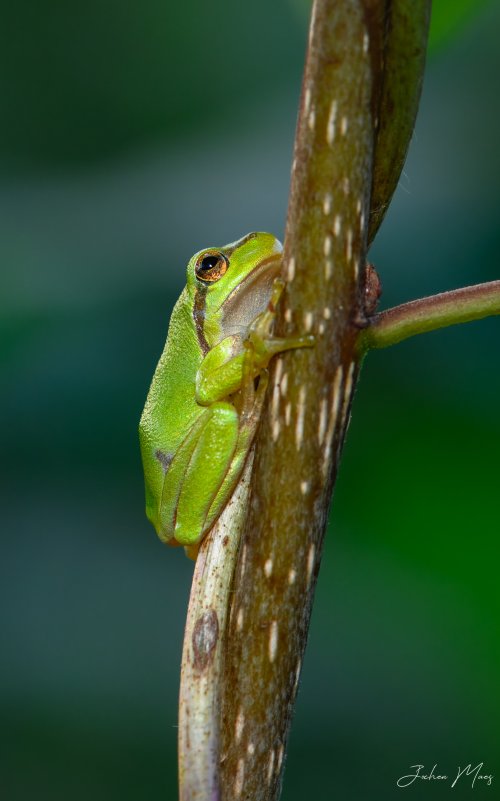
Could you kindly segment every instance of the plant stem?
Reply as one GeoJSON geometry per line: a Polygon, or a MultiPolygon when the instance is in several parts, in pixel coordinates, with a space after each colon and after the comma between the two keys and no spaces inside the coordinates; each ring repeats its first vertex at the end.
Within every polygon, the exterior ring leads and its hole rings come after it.
{"type": "Polygon", "coordinates": [[[403,304],[379,313],[369,318],[367,327],[359,334],[359,347],[362,353],[373,348],[384,348],[398,343],[412,336],[456,324],[468,322],[490,316],[500,314],[500,279],[431,296],[403,304]]]}
{"type": "Polygon", "coordinates": [[[253,451],[248,456],[244,471],[232,497],[210,534],[202,543],[196,561],[186,623],[182,661],[179,708],[179,801],[220,801],[221,793],[219,772],[220,756],[220,704],[222,665],[229,607],[228,597],[237,556],[246,507],[253,456],[253,451]]]}
{"type": "Polygon", "coordinates": [[[299,682],[330,500],[359,369],[358,332],[352,321],[360,316],[363,297],[363,276],[369,227],[373,235],[390,200],[411,133],[419,95],[426,42],[430,0],[314,0],[295,146],[283,261],[286,290],[277,310],[276,335],[315,334],[316,347],[283,353],[270,363],[269,390],[257,436],[248,515],[235,572],[221,688],[221,801],[278,801],[289,729],[299,682]],[[370,223],[374,205],[378,213],[370,223]]]}
{"type": "Polygon", "coordinates": [[[231,501],[201,546],[195,569],[184,642],[179,713],[180,801],[275,801],[279,796],[289,728],[300,676],[329,505],[359,367],[358,332],[351,321],[360,316],[363,292],[361,267],[366,261],[367,238],[374,235],[392,195],[412,130],[421,86],[430,0],[315,0],[313,10],[296,140],[284,256],[287,290],[278,310],[276,334],[315,333],[316,348],[279,355],[270,366],[270,391],[257,439],[254,475],[248,495],[250,461],[231,501]]]}

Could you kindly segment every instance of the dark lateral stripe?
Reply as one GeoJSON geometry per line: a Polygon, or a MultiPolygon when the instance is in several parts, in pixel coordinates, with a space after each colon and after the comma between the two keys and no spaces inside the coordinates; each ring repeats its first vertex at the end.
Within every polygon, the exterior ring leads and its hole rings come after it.
{"type": "Polygon", "coordinates": [[[251,232],[244,237],[239,240],[235,242],[231,248],[224,248],[222,251],[227,258],[229,258],[235,250],[243,245],[248,241],[256,237],[258,232],[251,232]]]}
{"type": "Polygon", "coordinates": [[[193,309],[193,319],[198,341],[203,354],[207,354],[210,348],[204,334],[205,309],[206,303],[206,287],[196,287],[193,309]]]}

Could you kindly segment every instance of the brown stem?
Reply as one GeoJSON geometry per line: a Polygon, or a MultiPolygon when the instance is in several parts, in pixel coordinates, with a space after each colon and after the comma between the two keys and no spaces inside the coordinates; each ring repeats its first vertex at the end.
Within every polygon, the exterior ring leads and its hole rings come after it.
{"type": "Polygon", "coordinates": [[[423,66],[429,0],[314,0],[295,148],[284,255],[285,299],[280,305],[277,333],[312,332],[316,338],[316,348],[279,355],[271,368],[269,399],[258,436],[248,512],[232,588],[231,581],[245,505],[246,488],[242,486],[199,551],[190,603],[183,656],[179,734],[181,801],[273,800],[279,796],[287,737],[299,680],[330,498],[343,441],[360,359],[357,326],[362,299],[360,268],[365,262],[368,227],[372,236],[382,217],[370,215],[370,202],[385,210],[392,194],[413,125],[423,66]],[[372,184],[375,169],[381,186],[372,184]]]}
{"type": "MultiPolygon", "coordinates": [[[[221,784],[223,800],[249,798],[253,801],[271,801],[279,796],[286,743],[298,685],[332,488],[340,455],[359,365],[355,321],[361,305],[360,267],[365,261],[374,158],[384,164],[393,163],[375,148],[375,124],[379,109],[384,108],[383,55],[389,37],[401,35],[397,25],[387,32],[387,15],[408,2],[369,0],[316,0],[313,10],[295,147],[283,266],[287,287],[277,333],[313,332],[316,337],[316,348],[278,356],[271,370],[269,396],[258,438],[249,513],[235,576],[222,694],[222,747],[221,784]]],[[[405,153],[414,115],[414,90],[418,96],[421,74],[417,86],[397,96],[404,106],[391,112],[411,117],[411,125],[402,126],[402,142],[383,136],[379,146],[395,153],[405,153]]],[[[425,47],[426,25],[413,25],[409,37],[420,54],[425,47]]],[[[413,20],[428,16],[429,2],[413,0],[413,20]]],[[[388,203],[395,176],[375,196],[382,205],[388,203]]],[[[397,59],[391,62],[391,69],[398,69],[397,59]]]]}

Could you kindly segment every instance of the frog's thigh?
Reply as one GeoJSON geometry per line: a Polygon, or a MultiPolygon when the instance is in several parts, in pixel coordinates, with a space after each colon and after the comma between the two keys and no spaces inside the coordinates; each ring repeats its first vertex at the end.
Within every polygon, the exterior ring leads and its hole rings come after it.
{"type": "Polygon", "coordinates": [[[209,412],[205,411],[189,429],[183,440],[176,449],[173,457],[167,468],[164,476],[160,503],[158,512],[159,524],[157,528],[158,534],[165,543],[173,540],[178,501],[185,475],[188,471],[191,459],[201,433],[204,429],[209,412]]]}
{"type": "MultiPolygon", "coordinates": [[[[260,379],[259,386],[256,393],[253,397],[253,404],[250,410],[245,409],[239,420],[238,438],[231,463],[218,492],[214,499],[207,516],[205,529],[209,529],[215,521],[232,493],[242,471],[253,440],[260,417],[267,384],[267,374],[262,373],[260,379]]],[[[250,372],[249,377],[252,383],[253,391],[253,376],[250,372]]]]}
{"type": "Polygon", "coordinates": [[[198,431],[196,444],[187,468],[183,477],[177,503],[174,533],[175,538],[181,545],[189,545],[199,541],[207,529],[206,520],[208,512],[222,485],[232,462],[238,438],[238,428],[239,424],[237,411],[230,403],[220,402],[211,405],[203,416],[203,425],[198,431]]]}

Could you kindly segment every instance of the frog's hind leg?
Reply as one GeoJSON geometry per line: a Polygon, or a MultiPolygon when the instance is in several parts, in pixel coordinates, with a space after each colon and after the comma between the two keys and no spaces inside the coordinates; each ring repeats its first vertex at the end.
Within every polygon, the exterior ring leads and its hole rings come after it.
{"type": "Polygon", "coordinates": [[[218,493],[233,459],[238,439],[239,420],[237,411],[231,403],[219,402],[211,405],[197,422],[196,429],[192,436],[188,436],[174,458],[166,475],[162,497],[169,493],[169,486],[176,494],[176,498],[171,498],[168,507],[171,511],[171,536],[182,545],[189,546],[200,541],[207,530],[207,516],[214,500],[218,493]],[[178,469],[169,483],[169,472],[176,469],[175,462],[179,457],[183,463],[182,473],[178,469]],[[183,454],[188,454],[187,460],[183,454]]]}
{"type": "Polygon", "coordinates": [[[266,369],[261,371],[257,389],[254,388],[254,373],[253,352],[250,347],[245,354],[242,388],[240,392],[240,406],[238,436],[233,458],[222,483],[212,503],[206,519],[206,531],[211,527],[219,515],[234,489],[242,471],[256,432],[268,383],[268,374],[266,369]]]}

